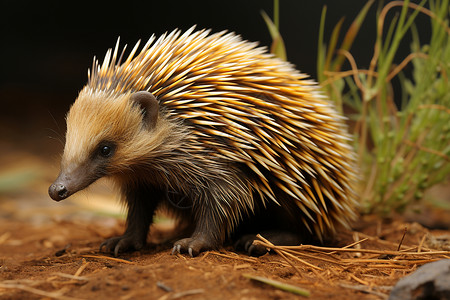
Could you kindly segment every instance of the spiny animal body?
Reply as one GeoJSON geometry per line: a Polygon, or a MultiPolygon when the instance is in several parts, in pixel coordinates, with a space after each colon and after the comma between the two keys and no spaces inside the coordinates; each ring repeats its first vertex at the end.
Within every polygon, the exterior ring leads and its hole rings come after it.
{"type": "MultiPolygon", "coordinates": [[[[59,176],[49,188],[50,197],[59,201],[88,186],[101,177],[110,176],[118,185],[128,209],[127,227],[123,236],[108,239],[101,246],[115,253],[141,248],[145,243],[155,210],[162,208],[174,213],[176,217],[191,225],[190,236],[176,242],[173,251],[195,253],[220,247],[226,239],[236,233],[259,232],[272,229],[284,230],[295,236],[311,235],[320,239],[333,234],[338,225],[347,226],[355,215],[354,172],[354,154],[349,144],[344,119],[318,91],[318,86],[286,62],[280,61],[255,44],[243,40],[235,34],[223,32],[214,34],[192,28],[184,33],[176,30],[157,39],[153,36],[137,55],[138,43],[123,62],[124,49],[119,56],[118,45],[108,51],[102,64],[95,59],[88,81],[68,113],[66,140],[59,176]]],[[[273,240],[277,242],[277,235],[272,232],[273,240]]]]}

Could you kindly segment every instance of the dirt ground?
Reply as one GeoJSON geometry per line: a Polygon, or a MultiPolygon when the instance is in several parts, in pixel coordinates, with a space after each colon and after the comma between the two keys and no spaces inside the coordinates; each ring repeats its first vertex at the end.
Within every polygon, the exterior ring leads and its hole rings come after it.
{"type": "MultiPolygon", "coordinates": [[[[72,199],[59,203],[53,202],[46,194],[47,187],[57,172],[56,168],[49,167],[48,162],[13,151],[2,157],[3,166],[0,179],[3,183],[0,198],[0,299],[259,299],[294,299],[303,297],[245,278],[244,274],[257,275],[297,286],[310,291],[310,299],[386,299],[392,287],[399,279],[415,270],[426,262],[450,257],[449,211],[445,209],[422,210],[422,214],[414,214],[385,220],[372,216],[365,216],[355,224],[353,231],[340,231],[335,241],[326,246],[341,247],[360,241],[349,248],[360,249],[361,252],[304,251],[299,260],[291,259],[287,261],[280,255],[268,254],[259,258],[253,258],[226,248],[216,252],[206,252],[194,258],[183,255],[171,255],[171,242],[164,242],[171,233],[171,223],[163,222],[152,228],[149,245],[143,250],[121,255],[118,259],[98,251],[100,243],[106,238],[121,234],[124,228],[123,213],[114,199],[112,189],[103,182],[72,199]],[[387,251],[396,251],[404,234],[400,249],[406,253],[417,252],[423,256],[405,257],[364,253],[364,249],[387,251]],[[433,251],[438,255],[424,255],[428,251],[433,251]],[[13,178],[9,184],[5,178],[13,178]],[[419,220],[422,225],[411,220],[419,220]]],[[[448,188],[444,187],[440,194],[448,192],[448,188]]]]}

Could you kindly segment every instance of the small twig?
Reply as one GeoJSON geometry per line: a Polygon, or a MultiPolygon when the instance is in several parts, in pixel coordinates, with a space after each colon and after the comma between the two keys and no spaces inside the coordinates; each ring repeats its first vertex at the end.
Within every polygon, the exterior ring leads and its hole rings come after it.
{"type": "Polygon", "coordinates": [[[320,84],[323,86],[325,86],[340,79],[344,78],[348,76],[357,76],[360,74],[373,75],[371,76],[377,77],[378,75],[377,73],[369,70],[364,69],[360,69],[356,70],[352,69],[351,70],[336,72],[328,71],[324,71],[323,74],[329,77],[328,78],[320,84]]]}
{"type": "Polygon", "coordinates": [[[294,259],[300,262],[313,269],[319,270],[323,270],[323,269],[319,267],[305,261],[301,259],[286,251],[278,250],[274,250],[277,251],[278,251],[284,255],[289,256],[289,257],[294,259]]]}
{"type": "Polygon", "coordinates": [[[103,259],[110,260],[118,262],[120,262],[128,264],[134,264],[136,263],[127,260],[116,258],[100,255],[82,255],[82,257],[92,258],[99,259],[103,259]]]}
{"type": "Polygon", "coordinates": [[[49,292],[37,289],[23,284],[3,283],[0,282],[0,286],[1,288],[12,289],[17,289],[25,291],[34,294],[45,297],[52,298],[60,300],[77,300],[80,298],[75,298],[62,295],[64,294],[62,293],[66,291],[66,288],[62,288],[61,290],[52,292],[49,292]]]}
{"type": "Polygon", "coordinates": [[[53,273],[53,274],[58,276],[67,278],[81,281],[88,281],[89,279],[88,277],[78,276],[73,275],[59,272],[55,272],[57,273],[53,273]]]}
{"type": "Polygon", "coordinates": [[[414,246],[414,247],[407,248],[407,249],[400,250],[400,252],[412,252],[413,250],[417,251],[418,246],[414,246]]]}
{"type": "Polygon", "coordinates": [[[39,280],[23,279],[20,279],[16,280],[5,280],[0,282],[1,284],[16,285],[14,284],[30,286],[35,286],[46,283],[48,281],[44,280],[39,280]]]}
{"type": "MultiPolygon", "coordinates": [[[[344,55],[347,59],[350,64],[351,67],[353,72],[352,71],[353,78],[355,83],[362,93],[364,95],[366,90],[360,79],[358,76],[359,74],[357,65],[355,60],[349,51],[341,49],[337,51],[340,54],[344,55]]],[[[374,72],[373,70],[369,70],[368,72],[373,74],[374,72]]]]}
{"type": "Polygon", "coordinates": [[[421,109],[434,109],[441,110],[449,114],[450,114],[450,108],[448,108],[442,105],[434,104],[422,104],[424,105],[420,105],[416,108],[421,109]]]}
{"type": "Polygon", "coordinates": [[[87,266],[89,263],[90,262],[86,262],[86,261],[83,257],[83,263],[76,272],[75,271],[74,277],[78,277],[83,271],[87,266]]]}
{"type": "Polygon", "coordinates": [[[441,152],[437,151],[436,150],[421,146],[418,142],[414,143],[410,141],[406,140],[404,142],[409,145],[418,149],[429,153],[434,154],[441,157],[447,161],[450,161],[450,157],[441,152]]]}
{"type": "Polygon", "coordinates": [[[428,55],[418,52],[420,53],[412,53],[408,55],[405,59],[390,72],[386,78],[386,82],[388,82],[392,80],[411,60],[416,57],[427,58],[428,58],[428,55]]]}
{"type": "Polygon", "coordinates": [[[284,262],[280,261],[268,261],[264,263],[269,264],[279,265],[285,267],[290,267],[290,265],[284,262]]]}
{"type": "Polygon", "coordinates": [[[279,289],[296,294],[307,297],[311,296],[309,291],[296,286],[284,283],[274,280],[259,276],[257,276],[249,274],[243,274],[244,277],[250,279],[264,283],[272,286],[279,289]]]}
{"type": "Polygon", "coordinates": [[[157,287],[158,287],[163,290],[167,292],[172,292],[173,290],[173,289],[162,282],[160,281],[159,281],[156,283],[157,287]]]}
{"type": "Polygon", "coordinates": [[[349,272],[349,276],[353,279],[359,283],[364,284],[362,285],[369,286],[370,284],[368,282],[361,279],[355,276],[354,274],[350,273],[349,272]]]}
{"type": "MultiPolygon", "coordinates": [[[[367,237],[363,239],[350,244],[343,247],[342,248],[342,249],[346,249],[354,246],[368,240],[369,238],[367,237]]],[[[332,251],[332,252],[327,253],[329,254],[334,254],[338,252],[336,251],[332,251]]]]}
{"type": "Polygon", "coordinates": [[[422,249],[422,247],[428,234],[424,234],[424,235],[421,240],[417,249],[417,252],[420,253],[422,249]]]}
{"type": "Polygon", "coordinates": [[[257,234],[257,238],[258,238],[267,244],[268,247],[272,249],[279,255],[288,263],[294,268],[299,275],[301,275],[301,273],[299,269],[285,256],[287,255],[299,261],[300,262],[304,263],[304,264],[313,268],[317,268],[320,270],[322,269],[318,267],[308,263],[296,257],[289,253],[282,251],[284,249],[276,249],[277,246],[274,245],[269,241],[263,237],[259,234],[257,234]]]}
{"type": "Polygon", "coordinates": [[[176,299],[191,295],[199,294],[204,293],[204,289],[191,289],[193,290],[189,290],[181,292],[176,293],[171,296],[170,299],[176,299]]]}
{"type": "MultiPolygon", "coordinates": [[[[341,261],[328,253],[320,252],[318,253],[321,254],[326,255],[332,258],[332,259],[320,257],[321,256],[307,254],[305,253],[287,249],[283,251],[290,253],[291,254],[295,254],[303,256],[307,258],[319,260],[334,264],[342,265],[341,261]]],[[[333,252],[336,253],[336,251],[333,252]]]]}
{"type": "Polygon", "coordinates": [[[364,285],[352,285],[340,283],[339,285],[342,287],[355,290],[361,291],[379,296],[383,298],[384,299],[388,299],[388,295],[385,294],[380,292],[374,291],[370,288],[364,285]]]}
{"type": "Polygon", "coordinates": [[[413,261],[403,261],[409,265],[393,264],[379,264],[379,262],[376,262],[376,264],[371,264],[365,265],[365,267],[370,268],[378,268],[387,269],[385,268],[392,269],[408,269],[412,266],[421,265],[431,262],[436,261],[441,259],[429,259],[431,260],[413,261]]]}
{"type": "Polygon", "coordinates": [[[246,258],[238,256],[232,256],[224,254],[214,251],[209,251],[205,256],[200,259],[203,259],[206,255],[211,254],[218,256],[227,258],[237,260],[241,260],[252,263],[256,263],[257,261],[257,259],[253,258],[246,258]]]}
{"type": "Polygon", "coordinates": [[[397,250],[398,252],[401,248],[401,244],[402,246],[403,241],[408,229],[407,230],[407,226],[406,228],[405,226],[403,234],[398,246],[397,250]]]}
{"type": "MultiPolygon", "coordinates": [[[[284,259],[300,276],[301,274],[301,273],[299,269],[291,262],[292,261],[288,259],[283,252],[284,251],[275,250],[274,248],[274,251],[284,259]]],[[[302,262],[304,261],[299,260],[302,262]]]]}
{"type": "MultiPolygon", "coordinates": [[[[389,246],[396,245],[396,244],[390,241],[384,240],[380,238],[381,234],[379,231],[377,234],[377,236],[370,236],[361,232],[358,232],[360,236],[368,237],[369,239],[377,242],[383,245],[389,246]]],[[[409,248],[413,248],[411,246],[403,245],[403,247],[409,248]]]]}
{"type": "MultiPolygon", "coordinates": [[[[298,255],[303,256],[307,258],[319,260],[335,264],[342,265],[342,264],[339,259],[337,259],[332,256],[330,256],[333,260],[326,258],[321,257],[316,255],[312,255],[301,252],[286,248],[284,249],[276,249],[272,248],[273,244],[268,244],[262,241],[255,241],[255,243],[259,244],[265,247],[271,248],[275,251],[279,250],[280,251],[285,254],[290,256],[293,255],[298,255]]],[[[301,262],[315,269],[320,269],[320,268],[313,265],[310,265],[302,260],[301,261],[301,262]]],[[[329,256],[331,254],[330,253],[326,253],[318,252],[321,254],[329,256]]],[[[284,246],[279,246],[282,247],[284,246]]]]}
{"type": "Polygon", "coordinates": [[[275,250],[285,250],[287,249],[297,251],[311,250],[326,251],[326,255],[329,251],[344,252],[357,252],[374,254],[387,255],[395,255],[393,256],[402,255],[449,255],[450,251],[436,251],[422,252],[419,254],[416,252],[406,252],[387,250],[363,249],[344,248],[326,247],[310,245],[290,246],[276,246],[274,245],[270,247],[275,250]]]}

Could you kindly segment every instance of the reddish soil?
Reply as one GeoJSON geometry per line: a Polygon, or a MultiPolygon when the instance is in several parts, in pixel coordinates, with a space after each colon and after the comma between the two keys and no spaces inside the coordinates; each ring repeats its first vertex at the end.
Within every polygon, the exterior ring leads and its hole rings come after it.
{"type": "Polygon", "coordinates": [[[340,231],[334,242],[327,246],[342,247],[369,237],[354,248],[396,251],[406,226],[407,230],[401,249],[408,251],[446,250],[444,255],[410,258],[346,252],[331,255],[310,251],[300,257],[303,261],[289,259],[296,269],[278,254],[268,254],[259,258],[253,258],[226,248],[216,252],[208,252],[194,258],[183,255],[171,255],[171,242],[163,242],[170,234],[170,227],[162,223],[152,228],[151,241],[163,244],[151,243],[143,250],[121,255],[117,261],[111,255],[97,251],[104,238],[121,234],[124,227],[123,219],[103,215],[111,205],[96,206],[111,195],[111,190],[100,185],[72,200],[55,204],[46,194],[48,184],[57,172],[39,159],[22,156],[15,152],[9,154],[0,177],[6,173],[11,174],[10,178],[18,178],[0,194],[0,299],[259,299],[294,299],[303,297],[245,278],[242,274],[251,274],[273,279],[309,290],[311,294],[310,299],[386,299],[392,286],[402,277],[412,272],[428,261],[450,257],[448,217],[448,210],[435,210],[433,214],[428,214],[427,220],[435,219],[445,229],[429,230],[417,223],[408,222],[404,217],[382,221],[378,217],[366,216],[359,221],[352,231],[340,231]],[[39,170],[27,180],[19,176],[22,172],[15,156],[20,156],[27,170],[39,170]],[[362,261],[343,267],[332,260],[350,260],[367,256],[367,262],[362,261]],[[89,202],[90,208],[80,204],[89,202]]]}
{"type": "MultiPolygon", "coordinates": [[[[123,222],[115,222],[106,219],[97,222],[55,221],[39,225],[15,221],[3,222],[0,227],[0,299],[42,299],[42,296],[60,299],[178,299],[292,299],[295,295],[244,278],[242,274],[251,274],[274,279],[310,290],[312,299],[384,299],[398,279],[415,270],[421,263],[393,269],[388,267],[377,269],[363,266],[343,271],[334,265],[311,258],[306,261],[322,268],[321,272],[298,262],[293,262],[300,271],[300,275],[278,255],[271,254],[258,258],[253,258],[225,250],[205,253],[195,258],[170,254],[171,243],[165,243],[157,246],[150,244],[144,250],[122,255],[118,261],[112,260],[111,256],[98,251],[99,245],[105,237],[118,234],[123,230],[123,222]],[[66,275],[80,276],[76,279],[66,275]],[[363,286],[367,291],[359,291],[363,286]]],[[[409,224],[398,222],[383,224],[375,221],[365,224],[364,232],[370,233],[381,229],[386,239],[372,238],[362,248],[395,250],[395,246],[401,238],[405,226],[410,229],[403,242],[408,245],[418,245],[429,231],[417,224],[409,224]]],[[[336,246],[342,246],[351,243],[356,236],[363,237],[362,233],[346,231],[340,234],[336,246]]],[[[436,231],[433,236],[442,236],[446,232],[436,231]]]]}

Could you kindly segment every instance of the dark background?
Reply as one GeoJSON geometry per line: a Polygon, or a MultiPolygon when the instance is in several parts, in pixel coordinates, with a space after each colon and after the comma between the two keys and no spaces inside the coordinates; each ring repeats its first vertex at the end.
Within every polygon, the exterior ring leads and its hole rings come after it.
{"type": "MultiPolygon", "coordinates": [[[[0,8],[1,48],[0,46],[0,147],[22,148],[43,154],[60,152],[65,129],[64,115],[87,80],[87,69],[91,66],[94,55],[102,60],[107,49],[115,45],[117,37],[121,36],[121,44],[134,45],[139,38],[144,42],[154,33],[158,35],[176,28],[185,30],[197,23],[197,29],[210,28],[214,31],[229,30],[239,33],[246,40],[259,41],[262,46],[270,46],[271,38],[259,11],[264,10],[271,18],[273,14],[273,2],[269,0],[211,1],[102,1],[3,1],[0,8]]],[[[323,5],[329,6],[326,21],[326,42],[334,26],[341,17],[346,17],[343,28],[347,29],[365,2],[360,0],[338,0],[316,1],[280,0],[280,27],[287,49],[288,58],[300,70],[316,78],[317,45],[320,17],[323,5]]],[[[374,3],[352,50],[361,68],[367,68],[372,54],[376,30],[375,24],[376,10],[379,3],[374,3]]],[[[399,57],[405,57],[410,49],[406,42],[399,57]]],[[[426,18],[421,17],[423,24],[418,28],[425,31],[427,26],[426,18]]]]}

